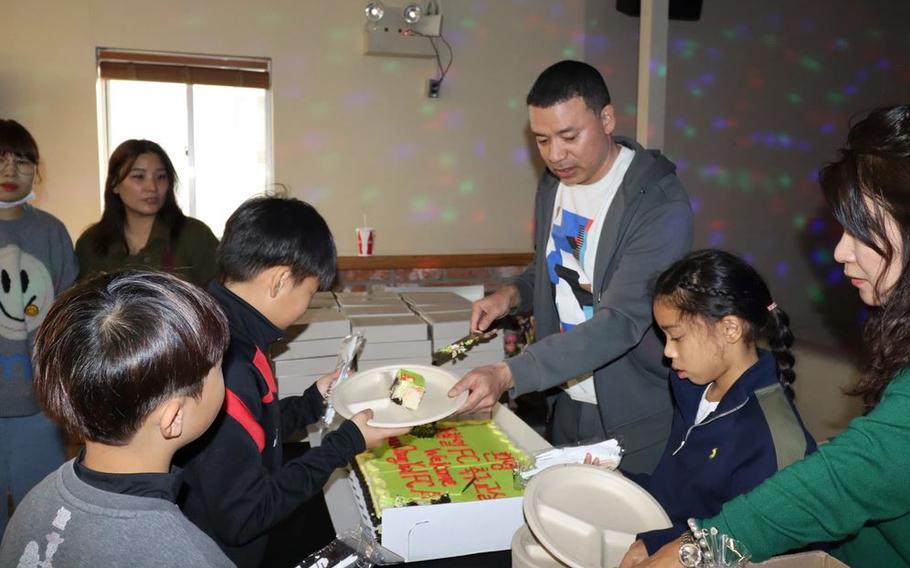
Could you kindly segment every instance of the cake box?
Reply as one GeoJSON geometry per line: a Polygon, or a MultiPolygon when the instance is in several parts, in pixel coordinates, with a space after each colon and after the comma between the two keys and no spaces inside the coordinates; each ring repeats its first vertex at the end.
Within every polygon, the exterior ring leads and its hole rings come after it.
{"type": "MultiPolygon", "coordinates": [[[[408,562],[458,556],[509,549],[513,535],[524,522],[521,496],[464,503],[451,503],[383,509],[381,545],[392,553],[387,560],[408,562]]],[[[324,488],[325,499],[336,533],[355,528],[361,523],[371,526],[366,503],[355,475],[347,468],[336,470],[324,488]]],[[[492,415],[493,422],[521,449],[530,454],[551,448],[550,444],[506,407],[497,403],[492,415]]],[[[462,419],[482,419],[487,417],[474,415],[462,419]]]]}

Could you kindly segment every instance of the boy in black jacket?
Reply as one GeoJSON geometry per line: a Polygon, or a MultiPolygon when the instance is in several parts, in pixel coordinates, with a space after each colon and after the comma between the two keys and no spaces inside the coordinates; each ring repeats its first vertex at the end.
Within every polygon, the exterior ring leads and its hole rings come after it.
{"type": "Polygon", "coordinates": [[[316,290],[329,287],[335,275],[336,255],[332,234],[316,209],[299,200],[269,197],[248,200],[229,218],[217,254],[220,282],[212,282],[208,291],[219,301],[229,320],[231,340],[223,362],[225,389],[224,410],[207,433],[183,453],[187,489],[181,505],[187,517],[213,538],[240,568],[260,566],[270,530],[321,489],[334,469],[345,465],[358,453],[381,444],[387,437],[406,433],[407,429],[380,429],[366,426],[373,413],[366,409],[325,437],[321,445],[282,466],[282,441],[323,416],[324,398],[336,373],[321,378],[302,395],[279,400],[267,355],[270,345],[282,337],[284,330],[304,314],[316,290]]]}

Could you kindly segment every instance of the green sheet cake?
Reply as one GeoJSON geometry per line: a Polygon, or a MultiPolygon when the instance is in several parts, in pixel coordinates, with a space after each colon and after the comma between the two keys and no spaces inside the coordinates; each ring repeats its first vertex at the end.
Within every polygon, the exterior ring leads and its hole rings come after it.
{"type": "Polygon", "coordinates": [[[385,508],[448,502],[463,502],[521,496],[524,490],[514,486],[513,471],[515,466],[528,460],[527,455],[513,444],[503,432],[490,420],[440,422],[428,431],[415,436],[415,432],[398,438],[391,438],[388,443],[376,449],[367,451],[357,456],[355,462],[357,476],[368,499],[374,521],[379,521],[385,508]]]}

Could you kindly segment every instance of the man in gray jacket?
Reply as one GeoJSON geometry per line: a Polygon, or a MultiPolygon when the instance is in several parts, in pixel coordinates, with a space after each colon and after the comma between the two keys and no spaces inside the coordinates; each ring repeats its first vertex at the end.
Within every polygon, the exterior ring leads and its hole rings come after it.
{"type": "Polygon", "coordinates": [[[617,436],[624,446],[623,470],[650,473],[659,459],[669,432],[672,415],[667,369],[662,362],[662,342],[652,323],[649,283],[668,266],[689,251],[692,240],[692,212],[688,197],[675,172],[675,166],[657,151],[648,151],[632,140],[613,136],[615,118],[607,87],[597,69],[578,61],[561,61],[543,71],[527,96],[531,128],[546,166],[537,189],[535,211],[535,257],[523,273],[511,283],[473,304],[471,324],[473,330],[485,330],[496,320],[510,313],[534,313],[538,341],[513,359],[470,371],[450,392],[450,397],[469,389],[470,395],[461,413],[489,410],[507,389],[514,396],[562,385],[551,412],[551,441],[558,445],[617,436]]]}

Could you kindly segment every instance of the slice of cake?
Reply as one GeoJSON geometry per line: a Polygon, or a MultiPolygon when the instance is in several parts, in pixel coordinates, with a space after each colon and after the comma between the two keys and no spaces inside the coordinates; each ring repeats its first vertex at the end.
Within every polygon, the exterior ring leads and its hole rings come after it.
{"type": "Polygon", "coordinates": [[[391,387],[390,397],[392,401],[411,410],[417,409],[425,393],[426,387],[426,382],[423,376],[413,371],[402,368],[397,371],[396,375],[391,387]]]}

